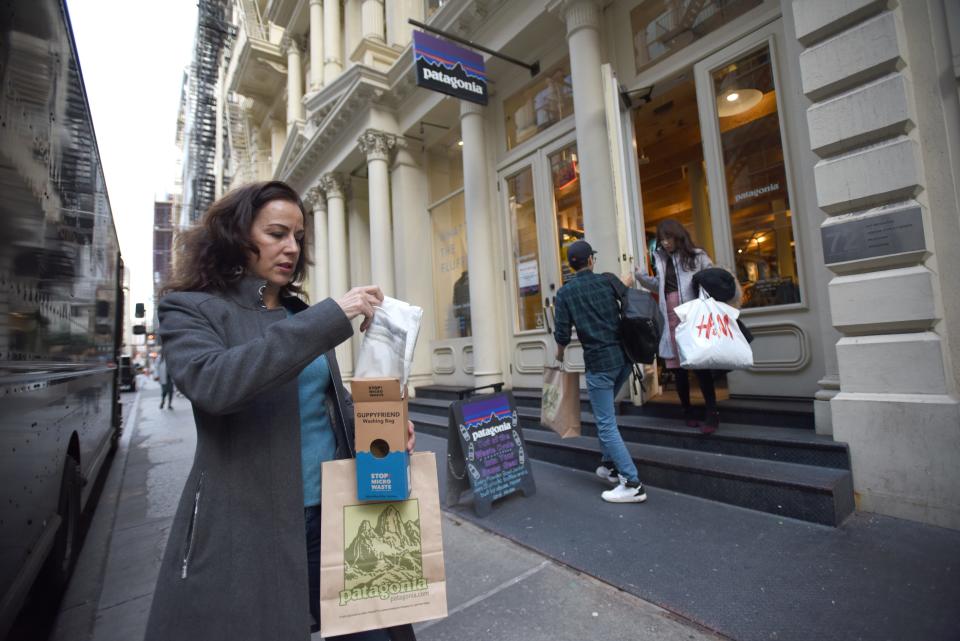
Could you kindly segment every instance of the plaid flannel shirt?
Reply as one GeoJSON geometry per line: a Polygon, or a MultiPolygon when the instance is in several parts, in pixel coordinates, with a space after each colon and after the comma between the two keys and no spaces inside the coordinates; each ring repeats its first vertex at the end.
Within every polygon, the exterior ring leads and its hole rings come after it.
{"type": "Polygon", "coordinates": [[[567,346],[571,339],[571,325],[576,327],[578,337],[583,346],[586,370],[594,372],[619,369],[628,364],[619,339],[619,304],[611,283],[615,285],[618,295],[625,291],[626,287],[618,278],[605,274],[596,274],[588,270],[581,270],[572,276],[568,282],[560,288],[556,296],[555,338],[558,345],[567,346]]]}

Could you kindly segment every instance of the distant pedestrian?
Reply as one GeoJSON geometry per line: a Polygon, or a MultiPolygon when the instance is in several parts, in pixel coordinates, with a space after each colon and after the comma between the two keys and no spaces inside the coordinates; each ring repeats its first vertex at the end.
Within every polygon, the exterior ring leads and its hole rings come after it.
{"type": "Polygon", "coordinates": [[[710,434],[717,430],[719,423],[713,374],[710,370],[692,370],[696,376],[705,402],[705,420],[702,425],[695,418],[691,407],[689,378],[688,371],[681,368],[679,351],[676,346],[675,332],[680,320],[673,310],[679,305],[694,300],[698,295],[694,282],[695,275],[713,264],[709,256],[694,244],[689,233],[683,225],[674,219],[664,219],[657,226],[657,248],[653,253],[656,275],[650,277],[637,269],[634,275],[644,287],[658,293],[661,310],[668,323],[669,331],[663,332],[660,343],[659,356],[665,360],[665,366],[673,372],[687,426],[700,428],[701,433],[710,434]]]}
{"type": "MultiPolygon", "coordinates": [[[[353,335],[352,319],[362,315],[361,331],[365,331],[384,296],[378,286],[356,287],[336,300],[329,298],[309,306],[299,298],[308,260],[304,246],[305,209],[297,193],[281,181],[243,185],[213,204],[198,225],[180,235],[176,272],[158,306],[164,359],[175,384],[191,400],[198,437],[195,458],[170,531],[147,626],[146,641],[201,639],[205,641],[306,641],[319,624],[319,599],[321,462],[354,455],[353,400],[343,386],[334,349],[353,335]]],[[[413,640],[412,626],[402,626],[341,637],[358,641],[413,640]]],[[[414,448],[412,422],[408,449],[414,448]]]]}
{"type": "Polygon", "coordinates": [[[602,458],[596,474],[617,486],[601,494],[603,500],[616,503],[643,502],[647,498],[636,467],[624,443],[616,421],[614,398],[633,370],[631,364],[624,352],[619,339],[619,297],[627,287],[612,274],[594,274],[594,251],[586,241],[577,240],[568,247],[567,256],[569,264],[576,273],[558,291],[556,297],[555,338],[558,346],[557,360],[562,362],[574,328],[583,347],[588,393],[596,423],[602,458]]]}
{"type": "Polygon", "coordinates": [[[134,386],[136,390],[141,390],[145,388],[150,379],[148,372],[141,366],[137,366],[137,372],[135,377],[134,386]]]}
{"type": "Polygon", "coordinates": [[[161,356],[155,365],[156,379],[160,383],[162,393],[161,398],[160,409],[163,409],[166,401],[168,409],[173,409],[172,404],[174,386],[168,372],[165,359],[161,356]]]}

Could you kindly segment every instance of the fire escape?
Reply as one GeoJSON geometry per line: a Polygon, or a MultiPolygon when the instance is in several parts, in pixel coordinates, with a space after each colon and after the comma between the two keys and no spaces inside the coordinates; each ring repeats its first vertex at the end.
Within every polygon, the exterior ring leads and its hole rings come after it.
{"type": "Polygon", "coordinates": [[[188,87],[190,104],[187,149],[183,184],[185,217],[191,223],[195,223],[214,200],[216,184],[215,169],[218,97],[218,71],[221,54],[231,43],[236,31],[229,21],[229,0],[198,0],[198,25],[188,87]]]}

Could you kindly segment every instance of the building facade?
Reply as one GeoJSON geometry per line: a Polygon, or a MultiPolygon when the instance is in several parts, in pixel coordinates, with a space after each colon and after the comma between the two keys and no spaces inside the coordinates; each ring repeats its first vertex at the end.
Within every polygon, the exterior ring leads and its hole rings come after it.
{"type": "MultiPolygon", "coordinates": [[[[236,34],[220,60],[217,111],[217,190],[257,179],[283,179],[300,191],[309,207],[308,236],[315,263],[308,281],[313,301],[370,282],[425,309],[412,384],[540,386],[543,365],[553,359],[551,302],[567,277],[565,246],[587,237],[604,271],[620,272],[646,262],[659,220],[676,217],[717,262],[736,273],[745,291],[743,319],[756,336],[754,369],[728,375],[727,393],[738,396],[803,399],[815,405],[817,431],[850,444],[859,508],[960,529],[960,473],[952,461],[960,446],[960,298],[950,274],[960,273],[958,193],[960,37],[956,4],[945,0],[530,0],[238,0],[231,7],[236,34]],[[485,54],[491,99],[485,108],[415,87],[409,17],[528,62],[539,61],[539,73],[485,54]]],[[[350,377],[356,340],[339,348],[345,376],[350,377]]],[[[571,366],[582,368],[582,352],[568,349],[571,366]]]]}

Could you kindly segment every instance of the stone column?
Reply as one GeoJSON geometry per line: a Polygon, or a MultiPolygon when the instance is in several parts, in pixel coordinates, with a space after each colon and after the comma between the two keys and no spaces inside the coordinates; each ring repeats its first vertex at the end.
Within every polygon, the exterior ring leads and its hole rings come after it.
{"type": "Polygon", "coordinates": [[[318,185],[308,189],[304,195],[304,203],[313,210],[313,237],[314,243],[310,253],[313,263],[310,293],[313,304],[330,296],[329,275],[329,262],[328,223],[326,199],[322,188],[318,185]]]}
{"type": "Polygon", "coordinates": [[[287,56],[287,129],[289,133],[295,121],[302,121],[304,117],[304,110],[302,102],[303,94],[303,80],[301,56],[302,46],[298,37],[286,35],[283,40],[282,45],[287,56]]]}
{"type": "Polygon", "coordinates": [[[620,273],[623,269],[618,261],[619,246],[615,205],[613,194],[612,172],[605,117],[602,81],[600,71],[602,61],[600,39],[601,12],[593,0],[556,0],[552,6],[563,18],[566,25],[568,46],[570,55],[577,144],[581,181],[581,193],[586,239],[598,253],[597,260],[599,270],[620,273]]]}
{"type": "Polygon", "coordinates": [[[467,252],[473,335],[473,355],[475,385],[480,386],[503,381],[499,340],[500,320],[497,316],[495,303],[500,295],[497,285],[493,238],[493,206],[489,190],[491,183],[487,161],[486,142],[482,107],[473,103],[461,101],[460,114],[463,151],[464,196],[468,244],[467,252]]]}
{"type": "Polygon", "coordinates": [[[359,137],[358,142],[361,151],[366,156],[368,176],[371,258],[371,274],[374,284],[379,285],[386,295],[393,296],[395,283],[394,278],[393,243],[392,223],[388,166],[389,156],[396,143],[396,136],[374,130],[367,130],[359,137]]]}
{"type": "MultiPolygon", "coordinates": [[[[346,206],[348,245],[348,259],[349,281],[352,286],[372,284],[371,271],[370,223],[367,198],[368,196],[367,181],[354,177],[347,178],[349,187],[345,202],[346,206]]],[[[354,354],[358,354],[363,337],[360,332],[356,332],[353,337],[352,342],[354,354]]]]}
{"type": "MultiPolygon", "coordinates": [[[[321,177],[319,184],[325,193],[327,202],[329,295],[334,298],[341,296],[350,289],[345,200],[347,196],[348,181],[341,173],[330,173],[321,177]]],[[[337,347],[337,356],[341,370],[345,379],[352,378],[354,368],[352,343],[347,341],[337,347]]]]}
{"type": "Polygon", "coordinates": [[[323,20],[324,70],[324,84],[329,84],[339,76],[343,68],[342,57],[341,10],[340,0],[325,0],[323,7],[323,20]]]}
{"type": "Polygon", "coordinates": [[[432,241],[432,226],[428,206],[427,175],[417,158],[420,154],[414,153],[405,139],[398,137],[391,172],[392,201],[395,209],[403,214],[395,217],[393,233],[397,298],[412,302],[425,308],[411,372],[410,388],[433,383],[430,350],[430,341],[436,339],[435,308],[432,256],[430,245],[432,241]]]}
{"type": "Polygon", "coordinates": [[[287,131],[282,121],[277,118],[270,117],[269,122],[270,131],[271,159],[270,166],[272,171],[276,170],[281,155],[285,146],[287,138],[287,131]]]}
{"type": "Polygon", "coordinates": [[[803,92],[812,103],[806,113],[811,151],[820,158],[814,168],[817,204],[823,212],[824,264],[834,274],[828,285],[832,325],[843,334],[836,347],[840,388],[830,402],[833,435],[850,446],[854,488],[860,509],[960,529],[960,469],[955,460],[960,447],[960,365],[960,308],[955,275],[960,272],[960,235],[956,149],[960,146],[956,125],[960,108],[955,90],[945,88],[944,78],[953,71],[943,3],[873,3],[862,0],[836,3],[816,3],[794,0],[784,10],[792,9],[803,92]],[[856,241],[847,245],[830,242],[837,230],[856,241]]]}
{"type": "Polygon", "coordinates": [[[362,11],[362,37],[377,40],[383,42],[385,37],[384,34],[385,29],[384,16],[384,5],[382,0],[363,0],[361,11],[362,11]]]}
{"type": "Polygon", "coordinates": [[[323,0],[310,0],[310,25],[309,32],[310,54],[310,69],[311,73],[310,84],[310,91],[314,92],[319,90],[324,85],[324,52],[323,45],[324,41],[323,26],[323,0]]]}

